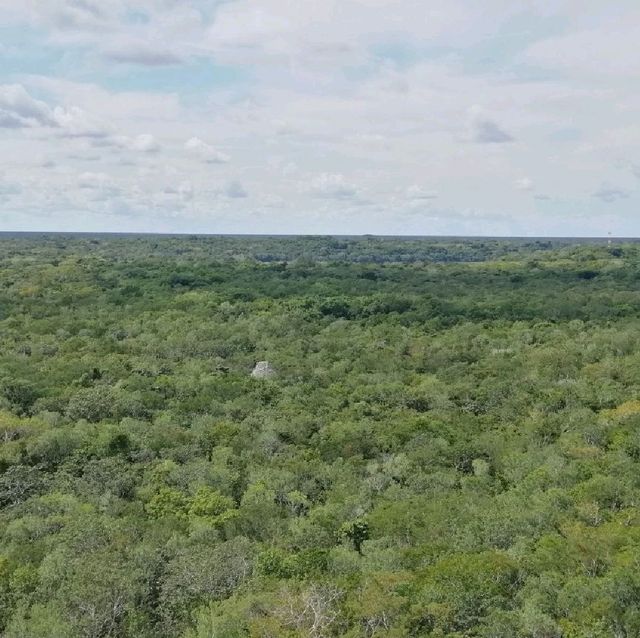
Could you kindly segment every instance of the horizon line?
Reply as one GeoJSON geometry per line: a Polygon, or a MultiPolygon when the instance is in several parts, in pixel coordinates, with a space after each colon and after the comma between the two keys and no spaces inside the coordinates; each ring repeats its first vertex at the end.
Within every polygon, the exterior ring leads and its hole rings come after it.
{"type": "Polygon", "coordinates": [[[368,233],[354,234],[322,233],[225,233],[203,232],[168,232],[146,231],[73,231],[61,230],[57,231],[35,230],[26,231],[22,230],[0,230],[0,236],[31,235],[41,236],[47,235],[108,236],[119,237],[143,236],[164,237],[193,237],[262,238],[313,238],[374,239],[429,240],[457,239],[474,240],[535,240],[558,241],[566,240],[579,241],[585,240],[598,241],[640,241],[640,236],[636,236],[564,235],[557,236],[551,235],[455,235],[439,234],[429,235],[407,234],[409,235],[368,233]]]}

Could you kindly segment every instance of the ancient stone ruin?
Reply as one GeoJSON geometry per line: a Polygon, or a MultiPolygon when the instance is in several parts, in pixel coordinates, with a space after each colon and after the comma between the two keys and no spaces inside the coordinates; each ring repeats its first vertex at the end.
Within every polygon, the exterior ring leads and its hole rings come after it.
{"type": "Polygon", "coordinates": [[[255,378],[267,378],[275,376],[276,372],[272,365],[267,361],[258,361],[255,365],[250,375],[255,378]]]}

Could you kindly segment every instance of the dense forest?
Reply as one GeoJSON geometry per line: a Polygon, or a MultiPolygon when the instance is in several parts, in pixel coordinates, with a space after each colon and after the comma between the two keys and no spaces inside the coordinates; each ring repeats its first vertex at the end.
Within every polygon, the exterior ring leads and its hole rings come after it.
{"type": "Polygon", "coordinates": [[[327,638],[331,637],[632,638],[640,631],[640,243],[613,241],[311,237],[212,237],[0,235],[0,633],[7,638],[327,638]],[[269,361],[274,373],[258,379],[250,374],[258,361],[269,361]]]}

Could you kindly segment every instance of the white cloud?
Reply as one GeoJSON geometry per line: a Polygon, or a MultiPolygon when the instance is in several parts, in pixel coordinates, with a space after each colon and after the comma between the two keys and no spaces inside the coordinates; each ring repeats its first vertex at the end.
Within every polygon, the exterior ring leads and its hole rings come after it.
{"type": "Polygon", "coordinates": [[[478,106],[473,106],[469,111],[469,117],[468,124],[472,141],[482,144],[499,144],[512,142],[514,138],[497,123],[492,119],[486,116],[482,108],[478,106]]]}
{"type": "Polygon", "coordinates": [[[63,135],[71,137],[102,137],[108,134],[108,128],[102,123],[91,117],[81,109],[75,106],[67,108],[60,106],[50,107],[46,102],[33,98],[21,84],[12,84],[10,85],[0,85],[0,127],[9,128],[30,128],[41,127],[59,129],[63,135]]]}
{"type": "Polygon", "coordinates": [[[154,66],[182,62],[193,56],[212,55],[219,61],[247,64],[270,65],[287,61],[301,68],[317,67],[334,68],[338,65],[376,61],[370,47],[378,43],[399,42],[420,46],[425,43],[450,46],[478,42],[497,28],[514,11],[499,0],[486,0],[501,10],[491,13],[485,8],[471,6],[463,0],[450,0],[445,7],[430,0],[402,0],[391,5],[388,0],[312,0],[302,3],[284,2],[280,0],[237,0],[230,2],[191,0],[139,0],[133,5],[125,0],[0,0],[0,22],[30,24],[48,32],[50,41],[55,43],[88,46],[93,52],[100,51],[111,61],[154,66]]]}
{"type": "Polygon", "coordinates": [[[529,63],[535,63],[552,69],[592,76],[618,76],[623,78],[640,77],[640,56],[638,56],[638,43],[640,39],[640,23],[637,11],[635,15],[631,15],[619,20],[602,17],[597,27],[562,35],[535,43],[526,51],[525,58],[529,63]]]}
{"type": "Polygon", "coordinates": [[[292,3],[279,0],[238,0],[220,5],[205,41],[217,57],[231,63],[261,65],[289,63],[300,69],[326,67],[333,69],[338,65],[355,65],[373,61],[371,46],[377,43],[400,42],[410,45],[468,43],[477,41],[496,28],[496,21],[500,22],[506,18],[509,11],[493,16],[493,24],[481,9],[460,0],[450,0],[445,7],[438,3],[421,0],[404,0],[390,5],[388,0],[329,0],[292,3]]]}
{"type": "Polygon", "coordinates": [[[21,184],[3,179],[0,175],[0,201],[5,200],[9,197],[19,195],[23,192],[23,188],[21,184]]]}
{"type": "Polygon", "coordinates": [[[21,128],[30,125],[26,121],[18,117],[13,113],[2,110],[0,113],[0,128],[5,128],[9,129],[14,128],[21,128]]]}
{"type": "Polygon", "coordinates": [[[173,93],[126,90],[110,90],[95,83],[79,82],[53,77],[38,75],[40,76],[28,76],[25,81],[30,86],[51,96],[52,100],[62,104],[72,104],[90,115],[104,126],[107,122],[109,127],[125,134],[137,133],[146,122],[155,122],[159,129],[145,128],[147,132],[155,134],[167,132],[166,128],[168,123],[175,128],[179,123],[180,117],[185,115],[180,105],[179,97],[173,93]]]}
{"type": "Polygon", "coordinates": [[[79,30],[98,31],[108,26],[110,17],[108,9],[111,3],[99,3],[94,0],[49,0],[45,3],[37,2],[37,0],[26,1],[27,6],[31,11],[34,19],[46,22],[63,31],[72,30],[79,30]]]}
{"type": "Polygon", "coordinates": [[[161,147],[155,136],[151,134],[140,134],[132,137],[119,135],[110,137],[100,141],[95,144],[97,146],[114,146],[120,148],[143,153],[155,153],[159,151],[161,147]]]}
{"type": "Polygon", "coordinates": [[[22,85],[15,84],[0,85],[0,127],[7,128],[23,128],[40,126],[49,127],[54,127],[59,125],[56,117],[48,105],[44,102],[33,98],[22,85]]]}
{"type": "Polygon", "coordinates": [[[66,109],[57,105],[53,111],[54,120],[57,126],[65,136],[74,137],[102,138],[107,136],[111,133],[111,129],[106,124],[91,116],[80,108],[75,106],[66,109]]]}
{"type": "Polygon", "coordinates": [[[194,189],[192,183],[188,181],[184,181],[179,184],[178,189],[178,193],[182,199],[186,201],[188,200],[192,200],[194,196],[194,189]]]}
{"type": "Polygon", "coordinates": [[[438,192],[431,190],[427,190],[422,187],[418,185],[412,185],[407,189],[406,194],[406,199],[413,201],[429,200],[438,199],[438,192]]]}
{"type": "Polygon", "coordinates": [[[126,64],[154,67],[171,66],[183,64],[185,61],[183,57],[159,43],[142,43],[134,41],[130,42],[123,42],[116,46],[112,46],[106,49],[103,54],[106,58],[115,62],[126,64]]]}
{"type": "Polygon", "coordinates": [[[59,211],[60,218],[89,225],[118,214],[118,226],[145,229],[212,229],[211,201],[215,198],[215,228],[236,231],[248,228],[312,232],[429,231],[524,232],[589,233],[586,217],[607,214],[620,222],[617,233],[638,234],[631,165],[620,167],[619,157],[633,158],[639,143],[636,39],[638,9],[635,0],[625,0],[584,12],[578,0],[473,3],[457,0],[444,4],[431,0],[313,0],[297,3],[274,0],[215,2],[164,0],[0,0],[0,27],[24,29],[25,45],[11,43],[4,47],[3,70],[13,84],[0,86],[0,132],[4,152],[0,164],[23,189],[10,196],[14,218],[22,210],[59,211]],[[21,56],[55,59],[55,75],[21,75],[21,56]],[[43,170],[42,156],[55,162],[55,170],[43,170]],[[77,179],[86,171],[109,178],[77,179]],[[246,206],[247,190],[261,195],[246,206]],[[181,63],[179,73],[167,66],[181,63]]]}
{"type": "Polygon", "coordinates": [[[226,163],[230,161],[230,157],[226,154],[216,149],[212,146],[197,137],[192,137],[185,142],[184,147],[186,150],[196,155],[203,161],[209,163],[226,163]]]}
{"type": "Polygon", "coordinates": [[[111,179],[105,172],[83,172],[78,177],[78,187],[85,189],[100,189],[111,186],[111,179]]]}
{"type": "Polygon", "coordinates": [[[97,162],[102,160],[103,158],[101,154],[93,152],[72,152],[66,154],[66,159],[76,161],[83,163],[88,162],[97,162]]]}
{"type": "Polygon", "coordinates": [[[353,199],[357,197],[358,192],[355,186],[347,182],[346,178],[342,174],[330,173],[322,173],[311,180],[310,193],[316,197],[341,200],[353,199]]]}
{"type": "Polygon", "coordinates": [[[624,160],[620,160],[616,163],[616,167],[630,172],[636,178],[640,179],[640,164],[633,161],[624,160]]]}
{"type": "Polygon", "coordinates": [[[159,150],[160,146],[156,138],[150,134],[139,134],[131,140],[129,148],[133,150],[148,153],[152,153],[159,150]]]}
{"type": "Polygon", "coordinates": [[[177,196],[184,201],[189,201],[194,198],[195,192],[193,185],[191,181],[186,180],[181,182],[177,186],[169,186],[164,188],[163,193],[167,195],[173,196],[177,196]]]}
{"type": "Polygon", "coordinates": [[[630,192],[624,189],[605,185],[604,184],[601,188],[594,192],[592,196],[606,203],[614,203],[620,200],[627,199],[630,197],[630,192]]]}
{"type": "Polygon", "coordinates": [[[518,179],[514,182],[514,185],[517,190],[524,191],[529,191],[533,190],[534,185],[532,180],[527,177],[523,177],[518,179]]]}
{"type": "Polygon", "coordinates": [[[226,184],[224,188],[223,192],[228,198],[235,199],[240,199],[248,197],[248,193],[243,185],[239,181],[233,180],[226,184]]]}

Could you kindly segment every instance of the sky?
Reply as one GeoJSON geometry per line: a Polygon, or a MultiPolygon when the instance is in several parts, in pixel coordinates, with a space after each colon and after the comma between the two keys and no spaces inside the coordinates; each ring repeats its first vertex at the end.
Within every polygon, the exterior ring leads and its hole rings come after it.
{"type": "Polygon", "coordinates": [[[631,0],[273,0],[0,0],[0,230],[222,233],[567,236],[640,236],[640,2],[631,0]]]}

